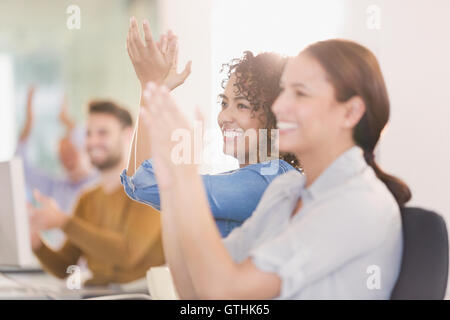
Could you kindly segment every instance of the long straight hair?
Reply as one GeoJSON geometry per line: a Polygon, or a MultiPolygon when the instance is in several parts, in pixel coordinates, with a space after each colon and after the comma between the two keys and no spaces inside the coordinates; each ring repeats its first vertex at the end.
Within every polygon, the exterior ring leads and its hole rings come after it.
{"type": "Polygon", "coordinates": [[[384,79],[378,61],[372,52],[366,48],[354,42],[346,40],[334,39],[315,43],[306,48],[303,52],[311,56],[321,64],[334,88],[337,101],[344,102],[355,96],[359,96],[364,101],[366,109],[364,114],[354,129],[353,136],[355,143],[363,149],[366,162],[372,167],[379,179],[383,181],[395,198],[401,208],[411,199],[411,192],[409,188],[402,180],[384,172],[377,164],[374,157],[374,151],[381,134],[389,119],[390,111],[389,99],[384,79]]]}

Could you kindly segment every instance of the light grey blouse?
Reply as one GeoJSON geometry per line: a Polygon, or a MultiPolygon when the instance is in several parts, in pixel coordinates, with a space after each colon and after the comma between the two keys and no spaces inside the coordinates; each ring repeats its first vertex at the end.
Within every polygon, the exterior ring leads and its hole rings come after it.
{"type": "Polygon", "coordinates": [[[241,262],[249,257],[261,271],[276,273],[282,281],[281,291],[277,299],[389,299],[400,269],[403,245],[400,210],[393,196],[381,180],[377,178],[372,168],[366,164],[360,147],[353,147],[336,159],[316,180],[311,186],[305,189],[305,176],[294,170],[279,176],[267,188],[253,215],[241,226],[233,230],[223,241],[235,262],[241,262]],[[294,217],[290,217],[300,196],[302,200],[302,207],[294,217]]]}

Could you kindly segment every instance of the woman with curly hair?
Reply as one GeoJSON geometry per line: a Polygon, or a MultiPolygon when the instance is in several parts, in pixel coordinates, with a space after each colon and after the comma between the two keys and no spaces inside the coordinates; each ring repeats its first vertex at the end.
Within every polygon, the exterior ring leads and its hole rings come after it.
{"type": "MultiPolygon", "coordinates": [[[[223,152],[239,159],[240,169],[219,174],[202,176],[212,213],[222,236],[226,236],[236,227],[240,226],[253,212],[267,187],[274,178],[298,166],[297,160],[290,154],[282,154],[274,159],[271,152],[274,146],[270,145],[271,137],[275,136],[276,121],[270,107],[280,92],[279,81],[287,59],[273,53],[263,53],[255,56],[250,52],[246,52],[241,59],[235,59],[224,66],[227,71],[227,78],[223,83],[224,92],[218,96],[222,108],[218,116],[218,124],[222,131],[224,143],[223,152]]],[[[170,32],[162,37],[158,43],[153,42],[148,22],[143,22],[144,42],[140,37],[136,19],[132,18],[127,40],[128,52],[142,87],[142,92],[149,81],[165,85],[170,91],[184,82],[190,72],[190,61],[182,73],[177,73],[177,38],[170,32]]],[[[147,135],[148,129],[145,124],[138,121],[131,149],[128,167],[121,176],[125,191],[132,199],[142,202],[160,210],[160,200],[159,191],[154,172],[149,141],[147,135]]]]}

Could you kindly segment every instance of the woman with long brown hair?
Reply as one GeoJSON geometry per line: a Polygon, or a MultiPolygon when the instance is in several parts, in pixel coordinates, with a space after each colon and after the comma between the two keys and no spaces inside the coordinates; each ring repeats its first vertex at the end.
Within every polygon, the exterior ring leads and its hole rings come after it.
{"type": "Polygon", "coordinates": [[[282,91],[272,107],[280,132],[280,150],[293,153],[301,159],[305,176],[293,170],[278,177],[271,183],[251,217],[222,241],[209,212],[204,189],[194,164],[175,165],[169,157],[173,144],[167,144],[170,133],[177,128],[190,128],[166,89],[150,84],[144,94],[145,107],[140,120],[153,123],[148,133],[153,147],[156,177],[160,185],[164,239],[173,239],[165,244],[165,253],[182,258],[168,262],[181,298],[244,299],[389,299],[399,272],[403,247],[400,209],[411,197],[408,187],[398,179],[383,172],[375,162],[374,149],[389,118],[389,102],[386,87],[376,58],[368,49],[354,42],[342,40],[329,40],[313,44],[289,61],[281,78],[282,91]]]}

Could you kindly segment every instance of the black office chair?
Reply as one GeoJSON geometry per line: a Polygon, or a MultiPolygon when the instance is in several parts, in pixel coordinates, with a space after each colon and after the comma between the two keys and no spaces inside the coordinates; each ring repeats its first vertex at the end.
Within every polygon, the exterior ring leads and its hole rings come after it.
{"type": "Polygon", "coordinates": [[[447,286],[448,268],[448,236],[445,222],[443,218],[436,213],[419,208],[403,208],[401,213],[402,217],[403,233],[404,242],[402,263],[399,277],[392,293],[391,300],[412,300],[416,299],[427,300],[439,300],[444,298],[447,286]]]}

